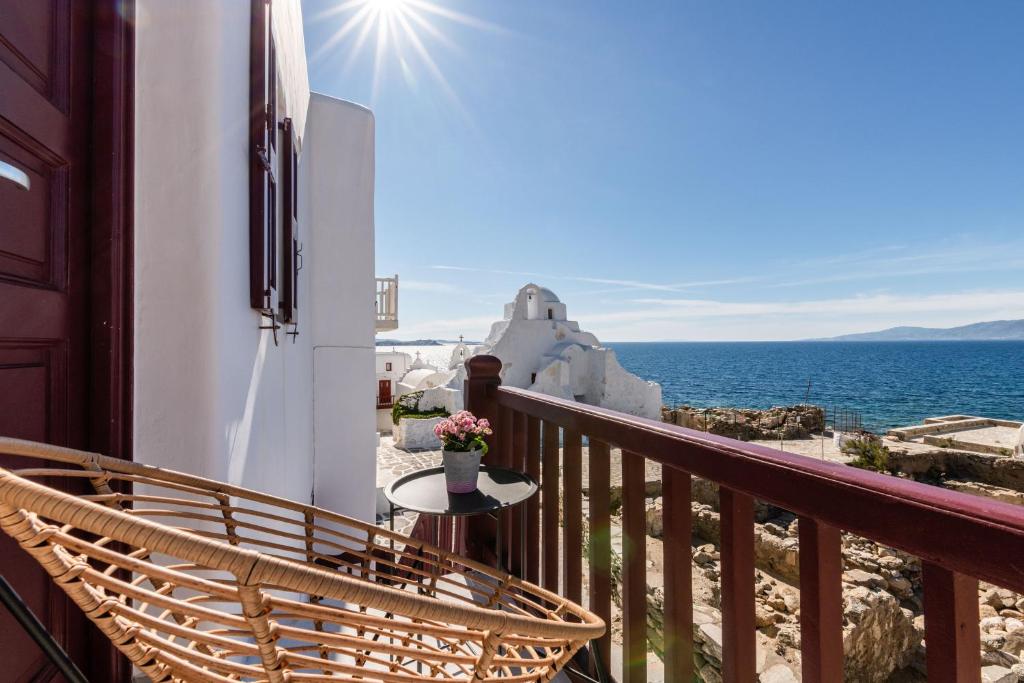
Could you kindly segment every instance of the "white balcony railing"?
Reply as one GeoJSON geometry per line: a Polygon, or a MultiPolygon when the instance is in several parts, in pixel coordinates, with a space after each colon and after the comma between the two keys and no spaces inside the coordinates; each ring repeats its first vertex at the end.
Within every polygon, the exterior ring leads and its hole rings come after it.
{"type": "Polygon", "coordinates": [[[398,274],[393,277],[376,277],[376,319],[375,328],[376,332],[390,331],[398,328],[398,274]]]}

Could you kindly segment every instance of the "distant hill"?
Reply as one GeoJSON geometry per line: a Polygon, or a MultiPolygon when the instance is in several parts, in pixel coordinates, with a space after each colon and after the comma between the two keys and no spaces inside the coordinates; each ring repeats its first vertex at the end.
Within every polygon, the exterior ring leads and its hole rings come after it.
{"type": "Polygon", "coordinates": [[[976,323],[952,328],[896,327],[874,332],[844,335],[816,341],[972,341],[995,340],[1024,340],[1024,320],[1002,320],[976,323]]]}

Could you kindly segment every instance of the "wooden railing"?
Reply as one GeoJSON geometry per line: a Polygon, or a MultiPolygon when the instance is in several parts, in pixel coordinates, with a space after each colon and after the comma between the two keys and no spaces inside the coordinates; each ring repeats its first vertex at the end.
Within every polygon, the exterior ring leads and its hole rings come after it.
{"type": "MultiPolygon", "coordinates": [[[[611,623],[610,447],[622,449],[622,565],[623,683],[646,682],[645,459],[661,464],[663,485],[665,681],[693,680],[691,566],[691,475],[720,484],[723,677],[727,683],[749,683],[755,680],[754,500],[761,500],[795,513],[799,520],[802,675],[805,682],[840,681],[843,674],[841,529],[910,553],[922,559],[928,681],[967,683],[981,680],[978,579],[1024,593],[1024,508],[831,463],[500,385],[500,360],[480,355],[467,361],[466,406],[477,415],[489,418],[497,428],[486,461],[526,471],[541,482],[540,500],[531,499],[526,512],[526,566],[511,566],[514,573],[580,601],[584,547],[582,516],[582,438],[589,442],[589,608],[611,623]]],[[[518,515],[508,515],[508,556],[520,558],[518,515]]],[[[610,636],[598,643],[597,654],[608,671],[610,636]]]]}
{"type": "Polygon", "coordinates": [[[375,328],[377,332],[395,330],[398,326],[398,274],[393,277],[376,277],[375,282],[375,299],[376,321],[375,328]]]}

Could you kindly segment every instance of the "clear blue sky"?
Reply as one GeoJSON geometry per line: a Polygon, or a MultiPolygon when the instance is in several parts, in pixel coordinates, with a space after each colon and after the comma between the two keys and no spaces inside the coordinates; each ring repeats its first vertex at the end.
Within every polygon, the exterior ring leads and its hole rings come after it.
{"type": "Polygon", "coordinates": [[[377,115],[376,264],[378,274],[401,274],[400,338],[482,336],[520,286],[531,280],[552,288],[566,302],[571,317],[606,341],[661,339],[792,339],[862,331],[902,324],[945,326],[1024,314],[1024,2],[869,2],[681,0],[302,0],[313,89],[371,106],[377,115]],[[382,42],[379,15],[391,18],[382,42]]]}

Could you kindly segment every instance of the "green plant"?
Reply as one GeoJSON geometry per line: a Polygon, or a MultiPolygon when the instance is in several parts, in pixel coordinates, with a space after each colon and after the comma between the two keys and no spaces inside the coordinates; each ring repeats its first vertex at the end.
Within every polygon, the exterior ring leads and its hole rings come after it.
{"type": "Polygon", "coordinates": [[[402,418],[415,419],[425,419],[435,417],[447,417],[451,414],[446,410],[442,408],[438,408],[427,410],[421,410],[418,403],[424,394],[423,390],[402,395],[394,403],[391,414],[393,423],[396,426],[402,418]]]}
{"type": "Polygon", "coordinates": [[[854,459],[847,464],[854,467],[879,472],[886,472],[890,471],[889,462],[889,449],[876,438],[865,437],[847,441],[842,448],[844,453],[851,455],[854,459]]]}

